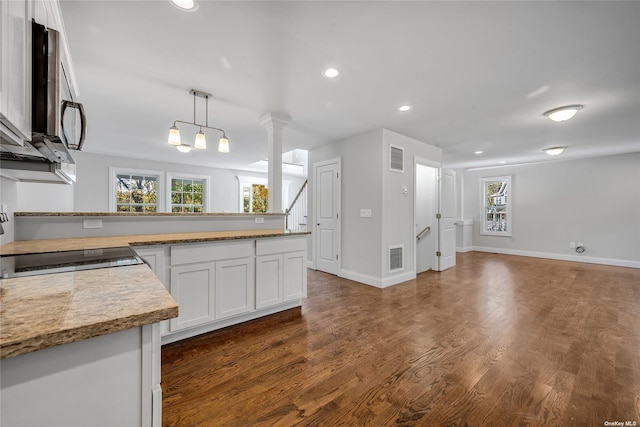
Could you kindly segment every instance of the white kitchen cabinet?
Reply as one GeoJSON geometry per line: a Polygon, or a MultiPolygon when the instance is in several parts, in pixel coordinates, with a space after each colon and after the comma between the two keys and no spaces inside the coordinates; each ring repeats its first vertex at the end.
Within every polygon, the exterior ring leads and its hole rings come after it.
{"type": "Polygon", "coordinates": [[[287,237],[282,239],[270,239],[258,240],[256,244],[256,308],[263,308],[289,301],[306,297],[306,239],[302,238],[287,237]]]}
{"type": "Polygon", "coordinates": [[[283,254],[283,301],[305,298],[307,294],[307,280],[306,257],[306,251],[298,251],[283,254]]]}
{"type": "Polygon", "coordinates": [[[284,270],[283,265],[283,258],[281,254],[265,255],[256,257],[256,309],[268,307],[282,302],[283,298],[282,289],[283,279],[282,275],[284,270]]]}
{"type": "Polygon", "coordinates": [[[18,426],[38,426],[57,427],[86,426],[99,427],[122,426],[161,427],[162,423],[162,393],[160,383],[160,336],[157,324],[150,324],[4,359],[0,365],[2,405],[1,425],[5,427],[18,426]]]}
{"type": "MultiPolygon", "coordinates": [[[[160,245],[155,246],[138,246],[134,247],[136,254],[144,260],[155,275],[170,293],[170,286],[168,270],[168,246],[160,245]]],[[[169,333],[169,320],[160,322],[160,327],[161,337],[169,333]]]]}
{"type": "Polygon", "coordinates": [[[289,236],[280,238],[248,239],[167,245],[165,255],[169,280],[165,283],[159,267],[163,254],[136,249],[151,265],[179,305],[179,316],[169,321],[170,325],[161,341],[166,344],[299,306],[307,291],[306,264],[306,236],[289,236]]]}
{"type": "Polygon", "coordinates": [[[25,140],[31,140],[31,78],[32,74],[31,65],[32,60],[31,55],[32,50],[31,19],[33,15],[33,0],[24,1],[0,1],[0,133],[4,143],[23,145],[25,140]]]}
{"type": "Polygon", "coordinates": [[[215,267],[216,319],[221,319],[249,312],[254,310],[254,266],[253,257],[247,257],[245,258],[221,261],[217,261],[215,267]]]}
{"type": "Polygon", "coordinates": [[[171,294],[179,306],[179,316],[170,320],[170,331],[175,331],[215,321],[215,262],[210,262],[171,267],[171,294]]]}
{"type": "Polygon", "coordinates": [[[170,292],[179,305],[179,316],[170,321],[170,331],[172,332],[209,323],[254,310],[254,244],[252,240],[178,245],[172,246],[170,254],[171,270],[170,292]]]}

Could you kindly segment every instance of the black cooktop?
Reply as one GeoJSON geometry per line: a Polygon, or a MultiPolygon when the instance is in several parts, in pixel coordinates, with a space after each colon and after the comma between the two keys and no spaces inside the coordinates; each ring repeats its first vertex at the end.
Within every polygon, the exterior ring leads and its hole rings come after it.
{"type": "Polygon", "coordinates": [[[2,278],[6,278],[74,271],[131,265],[142,264],[143,262],[130,247],[117,247],[113,248],[91,249],[45,253],[13,255],[0,257],[2,278]]]}

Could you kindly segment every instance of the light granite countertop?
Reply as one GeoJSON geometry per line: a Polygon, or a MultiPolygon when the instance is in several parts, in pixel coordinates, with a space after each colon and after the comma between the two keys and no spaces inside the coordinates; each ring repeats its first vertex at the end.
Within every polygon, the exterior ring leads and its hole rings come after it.
{"type": "MultiPolygon", "coordinates": [[[[136,265],[65,273],[49,274],[16,278],[0,279],[0,358],[6,358],[160,321],[178,316],[178,306],[164,286],[146,265],[136,265]]],[[[187,243],[300,235],[306,235],[310,232],[289,233],[275,228],[274,230],[251,230],[180,233],[15,241],[0,246],[0,255],[7,256],[18,254],[41,253],[113,247],[187,243]]]]}
{"type": "Polygon", "coordinates": [[[0,255],[4,256],[21,254],[55,252],[64,251],[105,248],[110,247],[189,243],[227,240],[302,235],[311,234],[307,232],[286,232],[280,229],[273,229],[269,230],[251,230],[197,232],[115,236],[56,239],[24,240],[11,242],[0,246],[0,255]]]}
{"type": "Polygon", "coordinates": [[[74,342],[176,317],[178,313],[178,306],[163,285],[146,265],[128,266],[5,279],[0,279],[0,358],[7,358],[55,346],[74,342]]]}
{"type": "Polygon", "coordinates": [[[14,217],[97,217],[160,217],[164,216],[177,217],[217,217],[221,216],[238,217],[251,217],[274,216],[285,216],[289,214],[282,212],[249,213],[227,212],[180,213],[170,212],[15,212],[14,217]]]}

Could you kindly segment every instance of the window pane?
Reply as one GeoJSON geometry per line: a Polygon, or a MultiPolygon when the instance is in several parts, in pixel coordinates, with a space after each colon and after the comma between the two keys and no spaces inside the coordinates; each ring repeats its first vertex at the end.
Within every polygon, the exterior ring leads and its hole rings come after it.
{"type": "Polygon", "coordinates": [[[127,174],[122,173],[116,175],[115,192],[116,211],[121,212],[157,212],[157,198],[158,178],[154,176],[150,176],[127,174]]]}

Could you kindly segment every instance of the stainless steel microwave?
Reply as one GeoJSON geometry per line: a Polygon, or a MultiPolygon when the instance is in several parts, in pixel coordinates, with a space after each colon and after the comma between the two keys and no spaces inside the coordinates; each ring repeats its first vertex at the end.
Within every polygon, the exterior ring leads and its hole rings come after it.
{"type": "Polygon", "coordinates": [[[86,137],[86,117],[83,105],[75,101],[72,93],[61,57],[59,32],[34,22],[32,22],[32,83],[32,144],[42,152],[42,144],[55,151],[74,150],[81,150],[86,137]]]}

